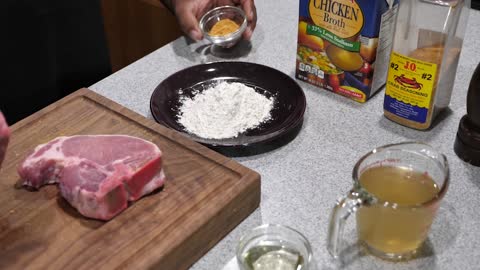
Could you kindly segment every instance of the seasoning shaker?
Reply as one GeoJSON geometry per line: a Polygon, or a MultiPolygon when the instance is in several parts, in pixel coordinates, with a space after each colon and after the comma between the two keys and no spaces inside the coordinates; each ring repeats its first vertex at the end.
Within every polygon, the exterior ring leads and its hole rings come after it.
{"type": "Polygon", "coordinates": [[[467,96],[467,114],[462,117],[460,121],[454,145],[454,151],[461,159],[475,166],[480,166],[480,88],[480,63],[479,63],[472,76],[469,86],[467,96]]]}
{"type": "Polygon", "coordinates": [[[411,128],[423,130],[430,128],[433,120],[441,111],[449,105],[466,26],[470,4],[470,0],[402,0],[399,4],[387,79],[384,103],[384,114],[388,119],[411,128]]]}

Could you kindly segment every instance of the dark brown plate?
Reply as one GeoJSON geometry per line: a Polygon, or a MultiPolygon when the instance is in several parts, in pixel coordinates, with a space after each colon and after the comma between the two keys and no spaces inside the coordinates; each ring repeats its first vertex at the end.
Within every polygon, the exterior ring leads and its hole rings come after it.
{"type": "Polygon", "coordinates": [[[153,92],[150,102],[151,111],[155,120],[161,124],[181,132],[192,139],[226,155],[233,156],[240,156],[257,154],[272,150],[289,142],[297,135],[301,128],[303,121],[303,117],[306,106],[306,100],[302,89],[295,81],[287,75],[275,69],[262,65],[244,62],[215,62],[217,63],[203,64],[190,67],[175,73],[160,83],[153,92]],[[233,82],[239,82],[254,88],[258,92],[268,97],[274,97],[275,101],[271,120],[253,129],[247,131],[234,138],[224,139],[205,139],[187,132],[182,125],[178,123],[178,111],[180,104],[180,97],[185,95],[192,97],[194,92],[201,91],[222,81],[233,82]]]}

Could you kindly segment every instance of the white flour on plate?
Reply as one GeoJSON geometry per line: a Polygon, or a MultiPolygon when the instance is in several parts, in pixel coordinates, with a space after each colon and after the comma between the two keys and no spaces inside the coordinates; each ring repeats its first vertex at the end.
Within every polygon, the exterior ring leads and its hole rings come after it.
{"type": "Polygon", "coordinates": [[[252,88],[240,83],[231,83],[223,82],[196,94],[193,98],[187,97],[181,98],[181,105],[179,109],[178,122],[184,126],[187,131],[203,138],[210,139],[218,139],[233,138],[249,129],[257,127],[258,125],[271,119],[271,113],[274,103],[273,98],[269,98],[257,92],[252,88]]]}

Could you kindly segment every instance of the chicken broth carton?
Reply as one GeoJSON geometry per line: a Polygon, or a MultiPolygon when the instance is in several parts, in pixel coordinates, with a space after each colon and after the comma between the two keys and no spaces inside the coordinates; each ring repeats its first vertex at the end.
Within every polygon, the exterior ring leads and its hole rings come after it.
{"type": "Polygon", "coordinates": [[[359,102],[364,102],[381,89],[385,83],[391,47],[398,0],[300,0],[300,12],[298,28],[298,42],[296,64],[296,78],[350,98],[359,102]]]}

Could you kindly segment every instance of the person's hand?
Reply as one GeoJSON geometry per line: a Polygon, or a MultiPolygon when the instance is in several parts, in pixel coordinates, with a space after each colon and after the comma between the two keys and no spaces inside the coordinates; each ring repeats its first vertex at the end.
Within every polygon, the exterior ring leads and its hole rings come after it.
{"type": "Polygon", "coordinates": [[[3,160],[6,153],[7,146],[9,141],[10,133],[10,131],[6,121],[1,111],[0,112],[0,169],[3,160]]]}
{"type": "Polygon", "coordinates": [[[170,5],[171,9],[175,14],[182,30],[191,38],[195,40],[199,40],[203,39],[203,35],[199,27],[199,20],[205,13],[215,7],[227,5],[241,7],[244,11],[246,15],[248,24],[243,36],[244,39],[249,40],[251,37],[256,25],[257,16],[256,15],[256,9],[254,4],[254,0],[173,0],[169,1],[167,0],[165,4],[170,5]]]}

